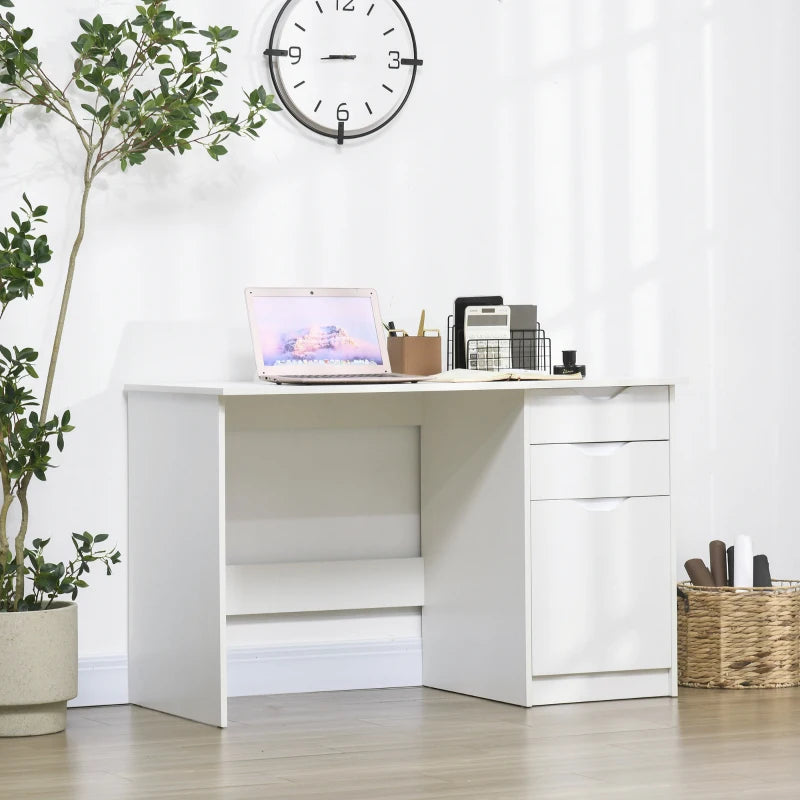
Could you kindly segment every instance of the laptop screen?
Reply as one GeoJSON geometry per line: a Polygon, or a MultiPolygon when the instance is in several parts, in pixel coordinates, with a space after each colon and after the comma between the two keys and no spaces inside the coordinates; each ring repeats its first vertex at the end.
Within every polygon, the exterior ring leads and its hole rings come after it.
{"type": "Polygon", "coordinates": [[[291,368],[306,365],[324,364],[334,367],[383,367],[383,362],[371,297],[303,296],[252,297],[252,315],[261,359],[264,367],[291,368]]]}

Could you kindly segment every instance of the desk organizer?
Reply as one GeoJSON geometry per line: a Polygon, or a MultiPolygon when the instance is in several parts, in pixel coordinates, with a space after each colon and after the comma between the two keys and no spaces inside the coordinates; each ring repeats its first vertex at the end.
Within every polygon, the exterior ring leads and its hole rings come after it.
{"type": "Polygon", "coordinates": [[[678,685],[689,687],[738,689],[800,686],[800,581],[776,580],[771,588],[700,587],[687,582],[678,583],[677,615],[678,623],[678,685]]]}
{"type": "MultiPolygon", "coordinates": [[[[537,324],[537,329],[511,330],[511,338],[476,340],[469,340],[466,344],[466,352],[467,368],[472,369],[495,371],[514,369],[530,369],[552,373],[551,340],[547,337],[543,328],[537,324]]],[[[447,351],[447,370],[454,369],[454,318],[451,314],[448,318],[447,351]]]]}

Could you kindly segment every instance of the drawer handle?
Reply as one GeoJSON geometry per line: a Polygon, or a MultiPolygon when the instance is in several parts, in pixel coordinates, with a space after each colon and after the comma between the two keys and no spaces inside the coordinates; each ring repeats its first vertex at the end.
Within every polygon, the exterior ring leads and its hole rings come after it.
{"type": "Polygon", "coordinates": [[[598,443],[573,443],[571,446],[575,447],[584,454],[590,456],[606,457],[617,453],[631,442],[600,442],[598,443]]]}
{"type": "Polygon", "coordinates": [[[575,392],[593,401],[607,401],[613,399],[631,387],[605,388],[599,389],[599,388],[579,390],[572,390],[575,392]]]}
{"type": "Polygon", "coordinates": [[[612,498],[591,498],[577,499],[573,501],[579,504],[585,510],[595,512],[608,512],[616,510],[631,497],[614,497],[612,498]]]}

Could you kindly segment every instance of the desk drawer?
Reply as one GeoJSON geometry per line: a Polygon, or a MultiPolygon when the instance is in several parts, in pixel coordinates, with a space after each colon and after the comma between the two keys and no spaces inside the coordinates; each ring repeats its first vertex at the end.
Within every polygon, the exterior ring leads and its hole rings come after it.
{"type": "Polygon", "coordinates": [[[640,440],[665,440],[669,438],[669,391],[667,386],[647,386],[594,389],[555,389],[530,393],[528,401],[529,441],[533,444],[546,444],[584,442],[614,442],[640,440]]]}
{"type": "Polygon", "coordinates": [[[534,675],[557,675],[668,668],[671,662],[671,615],[675,592],[671,580],[669,497],[647,497],[626,499],[540,501],[531,503],[532,613],[532,670],[534,675]]]}
{"type": "Polygon", "coordinates": [[[548,500],[574,498],[620,497],[669,495],[669,441],[636,441],[575,444],[531,445],[531,500],[548,500]]]}

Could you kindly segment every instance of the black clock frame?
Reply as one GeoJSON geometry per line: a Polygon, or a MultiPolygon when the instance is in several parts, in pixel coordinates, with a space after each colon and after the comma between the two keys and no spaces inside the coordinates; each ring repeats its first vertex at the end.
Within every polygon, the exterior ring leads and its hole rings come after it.
{"type": "Polygon", "coordinates": [[[417,43],[413,28],[407,14],[397,0],[391,0],[400,12],[408,28],[411,38],[413,49],[413,56],[411,60],[412,76],[405,96],[393,113],[385,120],[375,127],[359,133],[347,134],[344,130],[344,123],[340,122],[338,132],[332,132],[328,129],[322,130],[317,127],[294,107],[288,96],[284,94],[285,87],[275,69],[275,60],[280,57],[274,47],[276,34],[282,17],[287,8],[298,0],[286,0],[277,15],[271,31],[268,48],[263,52],[268,58],[270,75],[274,89],[284,107],[296,121],[316,134],[336,140],[339,145],[343,144],[344,140],[361,138],[375,133],[388,125],[399,113],[406,104],[413,88],[416,78],[418,66],[422,66],[422,61],[418,57],[417,43]]]}

